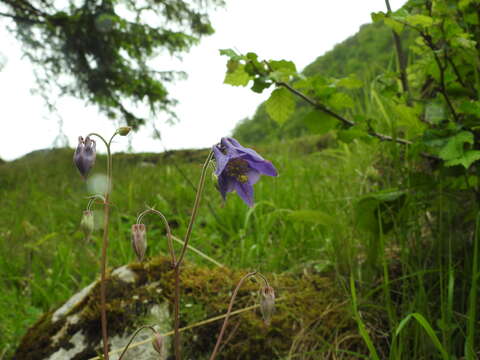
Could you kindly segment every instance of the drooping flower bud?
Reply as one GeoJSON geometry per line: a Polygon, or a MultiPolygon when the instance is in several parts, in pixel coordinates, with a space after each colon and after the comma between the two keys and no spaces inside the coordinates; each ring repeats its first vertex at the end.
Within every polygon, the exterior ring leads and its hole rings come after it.
{"type": "Polygon", "coordinates": [[[84,212],[83,210],[83,215],[81,220],[80,227],[84,233],[87,241],[89,240],[93,232],[94,228],[94,219],[93,212],[90,210],[85,210],[84,212]]]}
{"type": "Polygon", "coordinates": [[[85,179],[95,162],[96,154],[96,142],[88,137],[84,140],[80,135],[79,139],[79,143],[74,154],[73,160],[81,175],[82,175],[85,179]]]}
{"type": "Polygon", "coordinates": [[[275,296],[274,289],[269,286],[264,286],[260,291],[260,308],[262,315],[264,321],[266,325],[270,325],[272,316],[274,312],[275,308],[275,296]]]}
{"type": "Polygon", "coordinates": [[[161,355],[162,353],[162,352],[164,341],[163,337],[160,333],[156,332],[152,341],[152,345],[155,351],[161,355]]]}
{"type": "Polygon", "coordinates": [[[128,126],[124,126],[122,127],[121,127],[117,129],[117,133],[121,136],[125,136],[129,134],[132,128],[128,126]]]}
{"type": "Polygon", "coordinates": [[[147,246],[146,233],[146,228],[144,224],[133,224],[132,227],[132,235],[131,239],[132,247],[139,261],[143,261],[145,254],[147,246]]]}

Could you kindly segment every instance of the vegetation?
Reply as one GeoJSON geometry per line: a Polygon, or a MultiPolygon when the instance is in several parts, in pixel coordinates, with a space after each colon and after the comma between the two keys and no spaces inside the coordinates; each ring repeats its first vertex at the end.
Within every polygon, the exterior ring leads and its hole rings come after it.
{"type": "MultiPolygon", "coordinates": [[[[408,359],[477,359],[480,355],[478,299],[480,224],[478,174],[480,154],[479,107],[480,2],[476,0],[410,0],[400,11],[372,15],[400,37],[400,48],[391,36],[395,50],[387,65],[376,76],[357,74],[298,73],[294,64],[286,60],[262,61],[257,54],[221,50],[228,57],[226,83],[239,86],[251,85],[257,93],[273,86],[272,95],[260,109],[280,128],[293,127],[297,117],[306,127],[297,139],[273,137],[270,145],[256,145],[257,149],[275,164],[281,176],[267,179],[256,185],[256,206],[246,209],[240,199],[231,199],[223,206],[212,181],[208,183],[192,245],[233,269],[255,269],[264,272],[299,274],[310,270],[332,276],[336,289],[348,300],[348,315],[359,328],[354,341],[362,340],[364,347],[351,354],[347,343],[328,347],[329,354],[335,358],[408,359]],[[402,62],[409,43],[410,62],[402,62]],[[305,115],[294,112],[297,105],[305,115]],[[411,35],[402,35],[407,28],[411,35]]],[[[0,312],[1,344],[11,350],[30,323],[95,277],[99,234],[86,244],[78,227],[82,206],[77,200],[89,193],[71,165],[71,150],[35,153],[15,162],[0,165],[0,195],[2,199],[0,258],[1,283],[0,308],[17,310],[0,312]]],[[[192,187],[200,171],[200,165],[207,151],[169,154],[117,155],[115,162],[116,190],[112,199],[112,266],[128,263],[132,258],[128,237],[130,225],[137,215],[130,212],[147,204],[163,210],[176,234],[185,232],[185,220],[193,202],[192,187]]],[[[297,346],[293,353],[277,353],[277,358],[317,359],[318,354],[297,346]]],[[[169,251],[163,242],[150,241],[148,256],[169,251]]],[[[163,236],[163,228],[152,221],[150,240],[163,236]]],[[[300,329],[296,337],[284,339],[291,343],[306,336],[300,329]]],[[[342,330],[332,325],[332,334],[342,330]]],[[[266,134],[268,128],[257,125],[266,134]]]]}
{"type": "MultiPolygon", "coordinates": [[[[384,72],[395,70],[395,62],[394,45],[392,41],[392,33],[390,28],[380,22],[362,25],[358,33],[338,44],[330,51],[319,57],[302,71],[302,76],[310,77],[318,75],[328,78],[339,78],[348,76],[352,74],[366,83],[371,81],[384,72]]],[[[307,115],[310,110],[303,101],[295,101],[295,110],[290,117],[288,122],[280,124],[271,119],[265,109],[265,103],[261,104],[252,118],[247,118],[238,123],[233,132],[233,136],[244,142],[253,143],[270,143],[278,139],[299,137],[304,135],[323,131],[315,124],[308,121],[307,115]]],[[[357,102],[363,103],[366,95],[362,88],[355,93],[355,98],[357,102]]],[[[406,44],[411,43],[413,39],[412,32],[406,31],[401,35],[406,44]]],[[[408,46],[405,50],[408,54],[408,46]]]]}
{"type": "Polygon", "coordinates": [[[136,129],[148,119],[134,107],[139,104],[147,105],[153,115],[160,111],[166,112],[175,118],[172,108],[175,102],[168,94],[165,83],[184,77],[185,73],[169,70],[153,70],[152,59],[160,53],[178,54],[186,51],[202,37],[214,33],[206,11],[210,8],[223,5],[223,0],[167,1],[148,0],[141,2],[130,0],[84,0],[80,1],[36,0],[25,0],[21,1],[1,0],[0,5],[0,16],[5,24],[10,18],[14,23],[13,32],[22,43],[22,52],[35,65],[38,88],[52,111],[55,104],[54,97],[69,94],[96,105],[110,118],[120,120],[136,129]]]}

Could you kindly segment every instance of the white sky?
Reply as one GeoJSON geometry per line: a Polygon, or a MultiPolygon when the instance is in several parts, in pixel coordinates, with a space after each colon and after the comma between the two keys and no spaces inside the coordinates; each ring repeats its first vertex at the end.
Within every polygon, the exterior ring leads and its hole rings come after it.
{"type": "MultiPolygon", "coordinates": [[[[263,59],[285,59],[294,61],[300,70],[338,43],[357,32],[361,24],[370,22],[370,12],[385,11],[385,0],[226,0],[226,7],[210,15],[216,33],[204,39],[179,61],[159,59],[161,63],[171,64],[171,67],[157,70],[181,70],[188,73],[188,79],[169,86],[170,95],[180,101],[175,110],[181,122],[173,126],[163,123],[161,114],[156,124],[162,134],[162,143],[152,138],[152,128],[148,126],[126,139],[119,137],[112,151],[126,151],[130,140],[134,152],[162,152],[164,146],[169,149],[210,147],[223,136],[229,135],[237,122],[242,119],[253,115],[257,106],[269,96],[270,90],[258,95],[247,88],[223,85],[227,57],[219,55],[219,49],[234,48],[243,53],[254,51],[263,59]]],[[[0,132],[0,159],[11,160],[34,150],[51,147],[59,133],[58,116],[48,112],[40,95],[32,95],[30,91],[35,85],[32,67],[27,59],[21,59],[20,45],[6,29],[7,20],[0,18],[0,53],[7,57],[7,62],[0,74],[0,118],[3,126],[0,132]]],[[[93,106],[88,106],[82,101],[67,96],[57,102],[60,116],[64,119],[63,131],[72,147],[76,146],[78,136],[94,131],[109,137],[117,127],[93,106]]],[[[390,0],[393,10],[399,8],[406,0],[390,0]]],[[[103,152],[103,146],[99,144],[98,151],[103,152]]]]}

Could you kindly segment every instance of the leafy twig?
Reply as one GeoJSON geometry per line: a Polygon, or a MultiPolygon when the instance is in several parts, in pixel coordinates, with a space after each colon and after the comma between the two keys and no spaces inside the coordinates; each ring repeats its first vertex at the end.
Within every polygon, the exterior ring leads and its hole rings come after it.
{"type": "MultiPolygon", "coordinates": [[[[407,104],[411,106],[411,101],[408,81],[406,69],[406,57],[403,51],[400,37],[393,29],[392,31],[394,40],[394,44],[396,49],[397,57],[399,65],[400,77],[402,85],[402,89],[407,95],[407,104]]],[[[385,0],[386,6],[389,13],[393,12],[392,11],[389,0],[385,0]]]]}

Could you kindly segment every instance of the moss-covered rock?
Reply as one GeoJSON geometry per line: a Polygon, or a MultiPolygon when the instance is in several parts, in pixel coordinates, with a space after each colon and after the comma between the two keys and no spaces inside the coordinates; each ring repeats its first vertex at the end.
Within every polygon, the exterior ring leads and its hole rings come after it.
{"type": "MultiPolygon", "coordinates": [[[[302,275],[269,275],[277,296],[277,310],[269,327],[264,324],[258,309],[244,312],[231,318],[226,336],[227,342],[220,351],[219,359],[267,359],[282,358],[289,354],[304,354],[303,359],[333,358],[337,350],[363,351],[360,339],[356,336],[350,336],[356,327],[352,319],[346,302],[330,278],[304,272],[302,275]]],[[[135,329],[143,325],[153,325],[163,334],[172,328],[172,318],[174,279],[169,260],[165,258],[156,258],[146,264],[134,263],[117,269],[109,274],[107,285],[108,326],[112,350],[124,346],[135,329]]],[[[85,288],[56,310],[45,314],[25,335],[14,356],[15,360],[58,360],[62,359],[83,360],[95,357],[101,353],[101,342],[99,300],[99,281],[85,288]]],[[[182,271],[181,327],[186,326],[225,313],[233,288],[244,273],[223,268],[214,269],[186,264],[182,271]]],[[[215,321],[183,332],[182,338],[184,359],[208,359],[223,321],[215,321]]],[[[257,304],[259,282],[247,281],[240,291],[234,309],[257,304]]],[[[158,359],[151,346],[147,344],[130,349],[124,359],[158,359]]],[[[147,339],[152,333],[145,331],[136,340],[147,339]]],[[[166,357],[170,346],[167,341],[166,357]]],[[[118,355],[111,356],[112,360],[118,359],[118,355]]]]}

